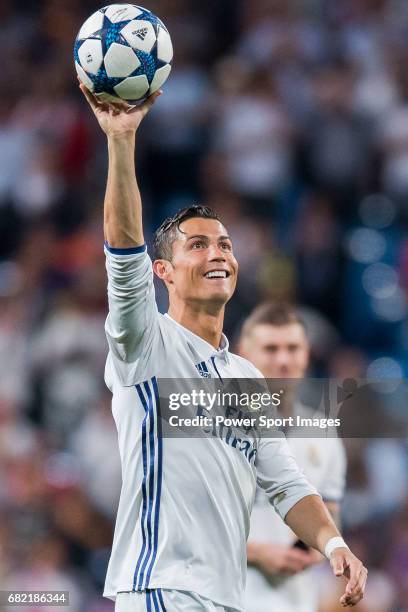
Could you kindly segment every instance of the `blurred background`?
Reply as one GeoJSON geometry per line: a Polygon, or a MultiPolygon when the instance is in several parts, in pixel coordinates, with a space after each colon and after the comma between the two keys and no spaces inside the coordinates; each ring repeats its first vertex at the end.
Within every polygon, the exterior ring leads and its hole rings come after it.
{"type": "MultiPolygon", "coordinates": [[[[207,202],[219,212],[232,236],[241,271],[238,292],[227,309],[226,332],[233,341],[243,318],[256,303],[267,298],[293,300],[300,304],[312,335],[314,376],[405,378],[408,371],[408,6],[407,0],[152,0],[146,5],[163,19],[170,30],[175,48],[174,68],[163,95],[141,129],[137,152],[138,174],[143,194],[147,239],[166,215],[191,202],[207,202]]],[[[22,3],[0,0],[0,39],[3,61],[0,77],[0,295],[0,588],[70,590],[72,611],[111,612],[114,604],[101,598],[120,486],[121,474],[109,394],[102,382],[106,348],[103,326],[107,310],[102,227],[102,207],[106,173],[105,141],[77,87],[72,54],[73,41],[84,19],[101,5],[93,0],[26,0],[22,3]]],[[[348,484],[342,512],[345,534],[371,571],[367,599],[358,609],[370,612],[408,612],[408,442],[388,439],[348,441],[348,484]]],[[[327,568],[321,571],[321,612],[337,611],[335,590],[327,568]]],[[[167,308],[164,290],[156,287],[161,310],[167,308]]]]}

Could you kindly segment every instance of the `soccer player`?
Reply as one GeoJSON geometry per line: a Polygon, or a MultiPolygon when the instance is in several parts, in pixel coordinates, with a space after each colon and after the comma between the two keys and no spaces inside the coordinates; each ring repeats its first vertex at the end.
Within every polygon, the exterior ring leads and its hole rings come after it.
{"type": "MultiPolygon", "coordinates": [[[[251,517],[251,524],[248,548],[248,573],[246,591],[246,612],[269,612],[274,609],[283,612],[318,612],[316,582],[307,569],[320,562],[322,558],[318,551],[297,546],[297,537],[289,527],[283,523],[271,509],[262,490],[258,489],[254,508],[251,517]]],[[[295,379],[303,378],[309,365],[309,344],[304,324],[296,309],[290,306],[271,303],[265,303],[256,308],[243,325],[240,342],[240,353],[257,366],[266,378],[295,379]]],[[[338,438],[314,438],[302,437],[303,432],[288,428],[286,436],[293,455],[308,479],[318,490],[335,520],[339,521],[339,503],[343,495],[346,463],[343,445],[338,438]]],[[[306,411],[298,401],[294,393],[290,399],[286,398],[283,416],[289,417],[306,411]]]]}
{"type": "Polygon", "coordinates": [[[105,373],[106,382],[113,394],[112,409],[118,432],[123,481],[104,595],[116,600],[116,612],[163,611],[197,611],[242,612],[246,565],[246,541],[256,481],[261,485],[280,516],[303,541],[329,556],[334,572],[348,578],[342,602],[351,606],[362,598],[367,571],[345,544],[319,495],[299,471],[284,440],[277,438],[258,441],[250,453],[220,437],[185,439],[162,437],[158,383],[161,378],[195,378],[198,370],[205,375],[224,379],[258,377],[260,373],[247,360],[229,353],[227,340],[222,333],[224,310],[235,289],[238,267],[227,230],[209,208],[201,206],[187,208],[163,223],[155,235],[155,259],[153,267],[144,242],[141,200],[135,176],[134,153],[138,127],[159,94],[155,94],[135,109],[101,102],[82,86],[80,86],[108,140],[109,167],[104,210],[104,225],[109,307],[106,328],[109,350],[105,373]],[[162,315],[157,311],[153,283],[153,271],[167,286],[170,304],[168,314],[162,315]]]}

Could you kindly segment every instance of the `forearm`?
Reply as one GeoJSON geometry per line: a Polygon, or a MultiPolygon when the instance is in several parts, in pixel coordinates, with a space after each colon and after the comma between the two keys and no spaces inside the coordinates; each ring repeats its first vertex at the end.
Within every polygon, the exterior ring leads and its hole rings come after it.
{"type": "Polygon", "coordinates": [[[335,502],[326,502],[326,506],[336,526],[340,531],[341,528],[341,516],[340,507],[339,503],[335,502]]]}
{"type": "Polygon", "coordinates": [[[136,179],[134,156],[135,144],[135,132],[108,137],[108,147],[109,161],[108,176],[104,207],[104,231],[105,239],[111,247],[124,248],[139,246],[144,243],[141,198],[136,179]]]}
{"type": "Polygon", "coordinates": [[[285,521],[298,537],[309,546],[319,550],[323,555],[325,552],[325,547],[327,543],[331,538],[340,536],[339,532],[327,508],[321,498],[315,495],[311,495],[305,497],[293,506],[286,516],[285,521]]]}

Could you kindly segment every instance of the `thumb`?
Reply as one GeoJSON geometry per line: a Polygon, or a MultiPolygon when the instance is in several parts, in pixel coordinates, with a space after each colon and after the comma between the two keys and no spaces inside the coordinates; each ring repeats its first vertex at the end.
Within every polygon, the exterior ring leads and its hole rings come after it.
{"type": "Polygon", "coordinates": [[[338,577],[338,576],[342,576],[344,573],[344,565],[342,556],[341,556],[334,553],[331,555],[330,562],[331,566],[333,570],[334,575],[338,577]]]}

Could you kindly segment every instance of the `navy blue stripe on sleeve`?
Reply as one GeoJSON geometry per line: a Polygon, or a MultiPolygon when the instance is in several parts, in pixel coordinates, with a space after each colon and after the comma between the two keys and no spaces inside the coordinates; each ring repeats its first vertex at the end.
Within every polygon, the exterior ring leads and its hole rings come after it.
{"type": "Polygon", "coordinates": [[[146,248],[146,244],[144,244],[140,246],[127,248],[116,248],[112,247],[105,241],[104,243],[105,247],[111,254],[116,255],[127,255],[138,254],[146,251],[147,247],[146,248]]]}

